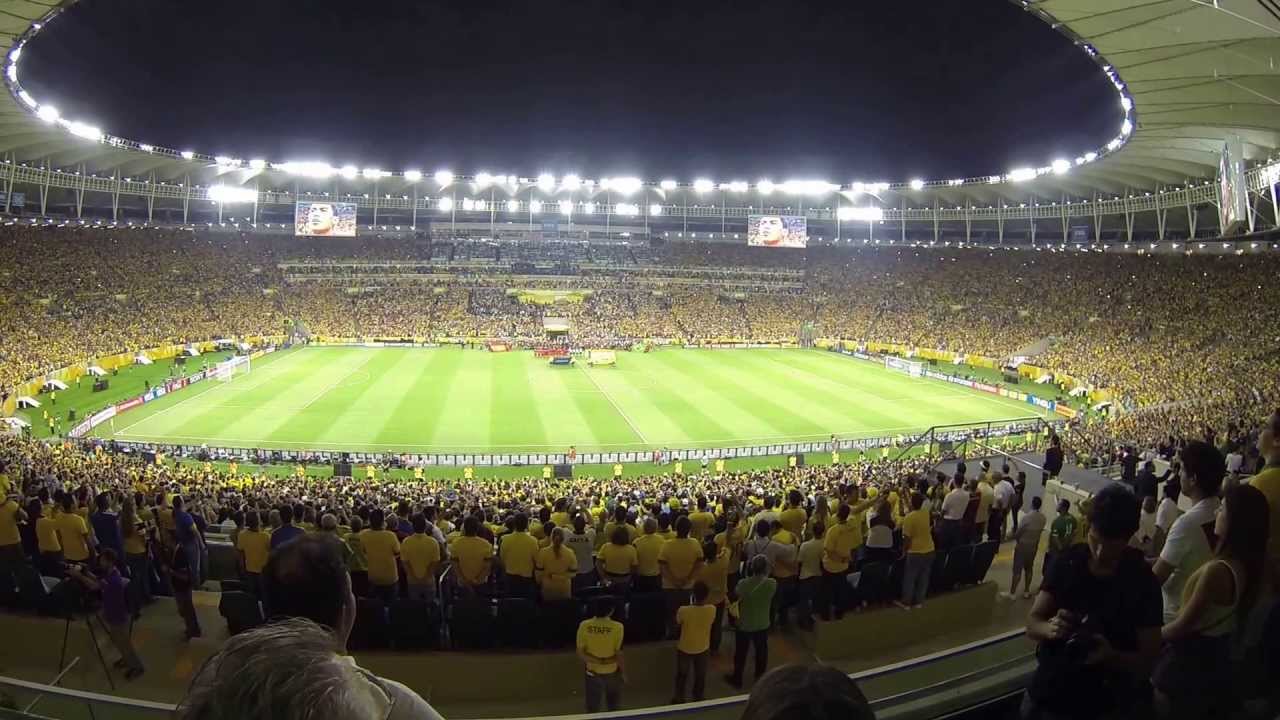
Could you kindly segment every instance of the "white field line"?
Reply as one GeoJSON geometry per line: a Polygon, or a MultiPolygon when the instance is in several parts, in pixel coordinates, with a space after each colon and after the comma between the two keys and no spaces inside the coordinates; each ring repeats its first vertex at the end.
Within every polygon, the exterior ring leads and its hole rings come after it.
{"type": "Polygon", "coordinates": [[[296,411],[301,411],[305,410],[352,375],[363,368],[373,358],[373,353],[369,352],[363,360],[363,361],[333,382],[326,386],[318,393],[299,407],[296,411]]]}
{"type": "MultiPolygon", "coordinates": [[[[258,383],[245,387],[243,382],[239,384],[235,384],[234,380],[218,384],[210,389],[185,397],[172,405],[163,409],[141,418],[118,430],[112,430],[112,437],[126,434],[129,429],[160,416],[191,401],[205,396],[218,390],[234,386],[238,390],[252,390],[265,384],[281,373],[281,371],[271,372],[271,370],[282,367],[282,363],[290,358],[286,358],[272,363],[265,369],[253,374],[261,378],[263,374],[267,375],[258,383]]],[[[207,378],[201,382],[217,383],[214,378],[207,378]]],[[[302,354],[298,352],[291,357],[295,357],[302,354]]]]}
{"type": "Polygon", "coordinates": [[[586,374],[590,381],[609,402],[615,410],[624,420],[633,432],[643,444],[648,445],[649,443],[643,434],[636,425],[614,399],[598,382],[584,364],[578,365],[581,371],[586,374]]]}

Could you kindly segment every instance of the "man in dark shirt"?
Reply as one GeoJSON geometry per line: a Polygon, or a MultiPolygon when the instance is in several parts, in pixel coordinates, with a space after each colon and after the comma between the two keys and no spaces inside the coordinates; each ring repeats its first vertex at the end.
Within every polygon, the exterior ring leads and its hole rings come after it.
{"type": "Polygon", "coordinates": [[[184,499],[180,496],[175,495],[172,502],[175,536],[178,548],[186,554],[186,565],[189,575],[189,581],[193,589],[200,587],[204,579],[202,563],[202,558],[204,554],[204,540],[193,516],[186,511],[184,499]]]}
{"type": "Polygon", "coordinates": [[[117,514],[110,511],[110,502],[109,495],[105,492],[97,495],[95,502],[96,510],[90,517],[90,523],[100,549],[109,548],[113,550],[117,558],[124,558],[121,533],[117,514]]]}
{"type": "Polygon", "coordinates": [[[1137,475],[1137,468],[1139,460],[1135,448],[1131,446],[1125,446],[1120,462],[1122,469],[1122,481],[1136,491],[1137,487],[1136,477],[1137,475]]]}
{"type": "Polygon", "coordinates": [[[1061,472],[1064,462],[1064,455],[1061,445],[1061,440],[1059,436],[1055,434],[1050,437],[1050,447],[1046,450],[1044,462],[1044,472],[1042,476],[1042,485],[1046,485],[1048,479],[1057,477],[1061,472]]]}
{"type": "Polygon", "coordinates": [[[274,550],[281,545],[295,538],[305,534],[304,530],[292,524],[294,517],[293,508],[287,504],[281,506],[279,510],[282,525],[271,534],[270,549],[274,550]]]}
{"type": "Polygon", "coordinates": [[[1066,548],[1052,564],[1027,620],[1027,636],[1039,643],[1037,651],[1038,666],[1023,701],[1022,718],[1127,718],[1151,699],[1148,677],[1161,648],[1162,602],[1159,584],[1140,551],[1127,545],[1138,525],[1139,501],[1123,484],[1113,484],[1094,495],[1087,543],[1066,548]]]}
{"type": "Polygon", "coordinates": [[[191,639],[201,637],[202,633],[193,603],[192,580],[188,555],[182,546],[178,544],[174,549],[169,561],[168,573],[171,586],[179,613],[183,619],[186,627],[186,638],[191,639]]]}
{"type": "Polygon", "coordinates": [[[131,680],[141,675],[145,669],[131,642],[131,619],[126,597],[126,592],[129,581],[122,577],[118,567],[119,558],[112,548],[102,548],[98,556],[96,573],[74,564],[68,567],[67,574],[89,590],[99,592],[101,597],[101,618],[112,643],[122,656],[115,666],[125,670],[125,678],[131,680]]]}

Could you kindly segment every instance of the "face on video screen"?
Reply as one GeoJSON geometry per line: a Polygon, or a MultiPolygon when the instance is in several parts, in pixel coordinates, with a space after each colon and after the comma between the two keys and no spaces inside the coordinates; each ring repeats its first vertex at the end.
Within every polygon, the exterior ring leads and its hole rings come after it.
{"type": "Polygon", "coordinates": [[[332,205],[327,203],[314,203],[307,210],[307,228],[310,233],[316,235],[330,234],[334,227],[334,210],[332,205]]]}
{"type": "Polygon", "coordinates": [[[761,216],[757,223],[757,243],[765,245],[774,246],[783,244],[786,237],[786,227],[781,217],[777,216],[761,216]]]}

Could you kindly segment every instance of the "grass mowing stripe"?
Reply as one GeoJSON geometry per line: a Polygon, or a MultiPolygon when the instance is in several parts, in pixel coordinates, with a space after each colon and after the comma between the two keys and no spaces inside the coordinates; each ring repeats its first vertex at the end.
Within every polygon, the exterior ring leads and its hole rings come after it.
{"type": "Polygon", "coordinates": [[[871,429],[914,424],[918,418],[893,415],[893,404],[883,399],[868,399],[866,388],[850,393],[847,385],[835,382],[828,377],[797,368],[781,361],[782,354],[789,351],[770,351],[743,358],[743,367],[751,367],[751,374],[777,387],[786,387],[793,398],[806,404],[806,410],[816,419],[828,418],[825,427],[840,428],[871,429]]]}
{"type": "Polygon", "coordinates": [[[395,348],[390,351],[370,350],[367,362],[353,370],[328,394],[322,402],[296,414],[295,418],[307,424],[311,435],[327,442],[377,442],[378,423],[370,423],[369,419],[385,415],[391,399],[399,396],[402,388],[400,367],[412,360],[412,349],[395,348]]]}
{"type": "MultiPolygon", "coordinates": [[[[731,433],[713,417],[703,411],[666,383],[653,382],[653,377],[649,372],[640,370],[625,370],[620,366],[610,369],[601,369],[596,379],[602,384],[615,389],[613,393],[642,427],[649,429],[647,436],[656,445],[675,445],[700,442],[709,439],[731,437],[731,433]]],[[[619,360],[629,365],[653,362],[649,357],[634,353],[619,360]]]]}
{"type": "Polygon", "coordinates": [[[547,431],[537,407],[539,402],[532,391],[526,359],[521,353],[502,353],[489,355],[489,375],[492,388],[488,433],[489,442],[499,447],[509,444],[518,444],[522,441],[534,444],[547,442],[547,431]]]}
{"type": "Polygon", "coordinates": [[[603,396],[617,413],[624,421],[641,443],[648,445],[648,441],[643,433],[631,419],[626,412],[600,383],[596,379],[590,370],[584,365],[579,366],[580,371],[586,375],[594,387],[598,389],[603,396]]]}
{"type": "Polygon", "coordinates": [[[719,351],[684,350],[672,352],[660,352],[655,354],[667,368],[717,392],[720,399],[761,420],[782,435],[822,434],[824,427],[778,403],[768,396],[730,379],[725,363],[715,362],[712,368],[706,353],[715,353],[719,351]]]}
{"type": "Polygon", "coordinates": [[[634,442],[634,434],[623,419],[610,406],[598,390],[592,386],[589,379],[576,369],[549,365],[543,359],[533,358],[525,365],[530,384],[540,389],[536,410],[543,419],[544,425],[554,429],[546,439],[559,451],[573,444],[583,452],[634,442]]]}
{"type": "Polygon", "coordinates": [[[418,360],[417,372],[404,386],[404,393],[385,415],[377,433],[377,441],[382,442],[424,443],[430,437],[432,426],[443,419],[444,384],[439,382],[440,377],[452,377],[461,358],[461,352],[435,351],[417,351],[411,356],[418,360]]]}
{"type": "Polygon", "coordinates": [[[492,385],[491,375],[486,361],[492,359],[482,351],[458,350],[460,360],[453,375],[448,381],[444,402],[445,421],[435,424],[428,444],[443,447],[465,448],[475,451],[477,447],[492,445],[491,429],[492,385]]]}

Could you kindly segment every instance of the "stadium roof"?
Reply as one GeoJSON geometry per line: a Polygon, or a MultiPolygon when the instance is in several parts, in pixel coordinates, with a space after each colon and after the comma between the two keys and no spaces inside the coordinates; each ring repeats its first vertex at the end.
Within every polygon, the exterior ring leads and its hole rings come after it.
{"type": "MultiPolygon", "coordinates": [[[[1082,149],[1079,158],[1046,159],[1043,167],[1014,170],[1002,176],[915,182],[902,178],[887,186],[870,186],[874,194],[892,191],[913,204],[950,204],[1070,196],[1080,198],[1178,186],[1215,175],[1224,139],[1232,133],[1242,137],[1248,163],[1266,161],[1280,146],[1280,0],[1014,0],[1061,31],[1098,61],[1101,71],[1110,74],[1123,104],[1131,97],[1124,128],[1108,148],[1082,149]]],[[[264,166],[241,159],[223,158],[145,145],[146,138],[128,140],[101,132],[88,118],[61,118],[22,90],[14,51],[54,15],[76,1],[42,2],[35,0],[0,0],[0,38],[9,92],[0,94],[0,151],[20,162],[111,176],[146,177],[172,182],[244,184],[257,176],[265,187],[289,187],[302,176],[273,164],[290,159],[274,158],[264,166]]],[[[402,172],[322,168],[347,184],[380,182],[391,193],[416,181],[402,172]]],[[[743,191],[721,179],[711,186],[722,191],[743,191]]],[[[435,168],[423,167],[428,179],[435,168]]]]}

